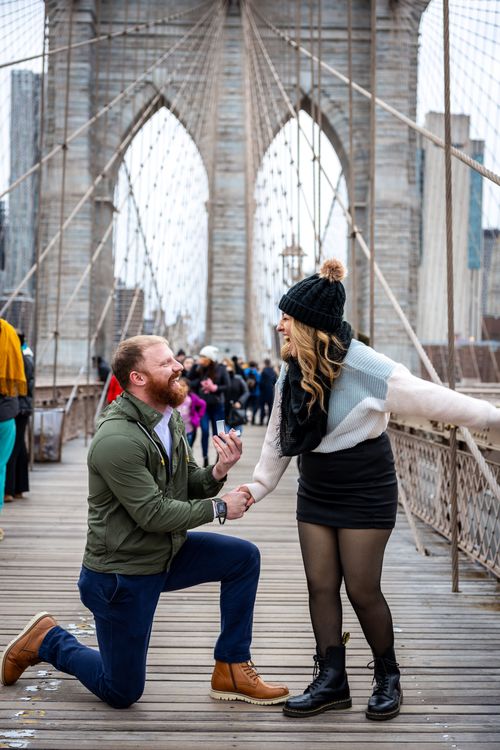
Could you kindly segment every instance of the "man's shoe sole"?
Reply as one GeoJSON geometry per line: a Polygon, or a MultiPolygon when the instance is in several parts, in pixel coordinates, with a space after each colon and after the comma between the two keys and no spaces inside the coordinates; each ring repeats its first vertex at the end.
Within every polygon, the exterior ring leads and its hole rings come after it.
{"type": "Polygon", "coordinates": [[[1,663],[1,681],[4,686],[15,684],[15,682],[11,683],[5,682],[4,669],[5,663],[10,651],[15,644],[23,637],[42,619],[47,616],[52,617],[54,616],[47,612],[39,612],[29,621],[21,633],[20,633],[8,644],[3,653],[1,663]]]}
{"type": "Polygon", "coordinates": [[[295,718],[314,716],[329,710],[344,710],[352,707],[352,699],[350,698],[324,704],[318,708],[307,711],[298,710],[285,707],[283,707],[283,711],[284,715],[295,718]]]}
{"type": "Polygon", "coordinates": [[[213,699],[231,701],[238,700],[257,705],[276,705],[284,702],[290,698],[289,694],[275,698],[265,699],[260,699],[251,697],[244,694],[218,691],[211,689],[210,691],[210,695],[213,699]]]}

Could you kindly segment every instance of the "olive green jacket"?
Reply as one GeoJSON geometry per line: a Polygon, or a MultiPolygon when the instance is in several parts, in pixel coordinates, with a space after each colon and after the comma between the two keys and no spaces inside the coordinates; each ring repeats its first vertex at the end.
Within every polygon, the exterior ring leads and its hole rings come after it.
{"type": "Polygon", "coordinates": [[[196,463],[186,440],[183,422],[179,413],[174,409],[169,424],[172,440],[172,454],[171,467],[163,445],[154,430],[164,415],[125,391],[107,407],[99,421],[88,455],[89,486],[88,509],[88,532],[83,564],[93,571],[140,575],[154,574],[167,570],[186,538],[186,531],[213,520],[213,506],[210,498],[215,497],[224,483],[215,481],[212,475],[212,466],[202,469],[196,463]]]}

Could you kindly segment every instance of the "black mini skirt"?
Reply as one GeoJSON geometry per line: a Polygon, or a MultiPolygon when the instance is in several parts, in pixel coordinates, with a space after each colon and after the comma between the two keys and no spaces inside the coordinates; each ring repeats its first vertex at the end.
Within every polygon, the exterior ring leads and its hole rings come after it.
{"type": "Polygon", "coordinates": [[[311,452],[300,456],[296,520],[340,528],[393,528],[396,520],[398,491],[392,448],[386,432],[376,438],[367,440],[351,448],[327,453],[311,452]]]}

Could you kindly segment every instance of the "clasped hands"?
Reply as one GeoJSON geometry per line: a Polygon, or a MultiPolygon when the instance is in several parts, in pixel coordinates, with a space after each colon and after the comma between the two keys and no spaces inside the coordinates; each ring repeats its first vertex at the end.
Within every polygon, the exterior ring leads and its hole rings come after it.
{"type": "Polygon", "coordinates": [[[204,394],[212,393],[216,392],[218,389],[217,383],[216,385],[211,378],[206,378],[200,382],[201,387],[204,394]]]}
{"type": "MultiPolygon", "coordinates": [[[[242,442],[234,429],[222,436],[218,435],[212,438],[213,443],[218,455],[218,460],[212,471],[212,475],[216,481],[221,481],[240,458],[242,454],[242,442]]],[[[234,489],[222,496],[227,505],[227,520],[234,520],[242,517],[246,511],[255,501],[247,487],[243,485],[234,489]]]]}

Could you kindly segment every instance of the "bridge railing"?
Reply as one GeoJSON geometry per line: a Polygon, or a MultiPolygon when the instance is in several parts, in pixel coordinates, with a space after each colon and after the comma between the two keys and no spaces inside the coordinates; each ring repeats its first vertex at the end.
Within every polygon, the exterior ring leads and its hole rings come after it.
{"type": "MultiPolygon", "coordinates": [[[[395,416],[389,428],[400,486],[405,495],[407,505],[411,512],[449,540],[452,538],[452,517],[450,495],[450,468],[449,431],[446,426],[401,419],[395,416]]],[[[500,579],[500,503],[494,494],[475,460],[464,443],[459,442],[457,458],[458,547],[500,579]]],[[[484,458],[496,479],[500,481],[500,441],[497,436],[493,438],[486,432],[474,436],[481,447],[484,458]]]]}

